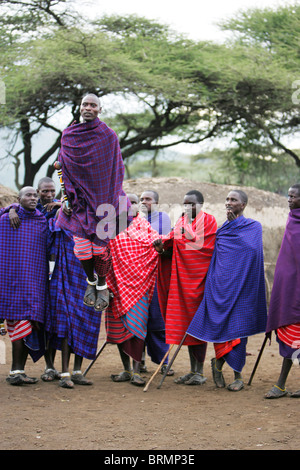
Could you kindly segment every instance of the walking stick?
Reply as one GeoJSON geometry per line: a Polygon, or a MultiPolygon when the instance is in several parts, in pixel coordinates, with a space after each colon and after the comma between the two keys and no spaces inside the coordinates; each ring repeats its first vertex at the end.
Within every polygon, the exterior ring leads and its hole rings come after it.
{"type": "Polygon", "coordinates": [[[104,349],[107,343],[107,341],[105,341],[103,345],[101,347],[97,353],[95,358],[91,362],[84,372],[83,375],[83,376],[87,376],[86,375],[98,358],[104,349]]]}
{"type": "Polygon", "coordinates": [[[249,385],[250,387],[251,384],[256,371],[257,367],[259,363],[264,349],[268,338],[267,335],[266,335],[263,342],[258,356],[252,372],[249,380],[247,385],[249,385]]]}
{"type": "Polygon", "coordinates": [[[148,389],[150,384],[153,380],[156,375],[157,375],[165,360],[168,355],[172,349],[174,345],[171,345],[161,361],[159,365],[154,373],[151,377],[146,385],[143,390],[145,393],[148,389]]]}
{"type": "Polygon", "coordinates": [[[164,380],[168,373],[177,355],[178,354],[181,347],[188,333],[185,333],[185,334],[175,352],[164,373],[160,383],[157,387],[159,389],[160,389],[162,385],[164,380]]]}
{"type": "Polygon", "coordinates": [[[69,203],[67,195],[65,191],[65,187],[63,179],[62,170],[62,166],[60,162],[58,161],[57,160],[54,164],[54,166],[57,171],[60,183],[62,195],[62,199],[65,203],[67,208],[69,207],[69,203]]]}

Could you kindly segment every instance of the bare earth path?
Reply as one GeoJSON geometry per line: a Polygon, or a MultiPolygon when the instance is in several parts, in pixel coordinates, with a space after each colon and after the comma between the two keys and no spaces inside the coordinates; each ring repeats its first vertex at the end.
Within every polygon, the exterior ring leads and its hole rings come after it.
{"type": "MultiPolygon", "coordinates": [[[[60,388],[57,382],[45,383],[40,380],[36,385],[17,387],[9,386],[5,380],[10,368],[11,354],[10,339],[4,336],[7,363],[0,365],[0,392],[2,409],[0,435],[0,450],[101,450],[110,455],[114,451],[137,450],[154,451],[173,450],[178,452],[208,450],[300,450],[299,433],[300,400],[285,397],[279,400],[265,400],[264,395],[277,379],[281,364],[276,341],[266,347],[252,385],[237,393],[215,388],[211,375],[210,360],[213,355],[212,345],[208,346],[205,370],[208,382],[202,386],[187,386],[173,384],[174,377],[167,377],[161,389],[156,389],[162,375],[155,377],[147,392],[128,383],[113,383],[109,375],[122,370],[116,346],[107,346],[87,376],[94,381],[94,385],[67,390],[60,388]]],[[[258,335],[249,339],[247,363],[244,372],[245,383],[248,381],[265,335],[258,335]]],[[[183,346],[174,363],[176,377],[189,371],[187,349],[183,346]]],[[[294,391],[300,388],[299,367],[293,366],[287,385],[289,390],[294,391]]],[[[29,359],[26,372],[30,375],[39,377],[44,367],[43,359],[35,364],[29,359]]],[[[148,380],[157,367],[147,359],[148,372],[145,376],[148,380]]],[[[225,366],[224,373],[227,383],[233,380],[232,370],[225,366]]],[[[56,367],[60,369],[60,355],[58,351],[56,367]]],[[[99,340],[99,347],[103,342],[103,332],[99,340]]],[[[83,361],[85,370],[90,361],[83,361]]]]}

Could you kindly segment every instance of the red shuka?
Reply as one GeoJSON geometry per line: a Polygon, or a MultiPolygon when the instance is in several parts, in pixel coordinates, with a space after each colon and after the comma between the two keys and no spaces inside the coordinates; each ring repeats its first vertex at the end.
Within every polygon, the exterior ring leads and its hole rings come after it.
{"type": "MultiPolygon", "coordinates": [[[[214,216],[201,211],[192,223],[188,223],[187,216],[182,216],[177,222],[173,231],[168,236],[163,237],[164,248],[173,247],[172,262],[160,256],[158,282],[158,290],[160,306],[165,320],[167,344],[179,344],[187,330],[189,325],[201,302],[204,294],[205,280],[213,252],[216,236],[217,224],[214,216]]],[[[188,335],[184,341],[184,345],[195,345],[203,343],[188,335]]]]}

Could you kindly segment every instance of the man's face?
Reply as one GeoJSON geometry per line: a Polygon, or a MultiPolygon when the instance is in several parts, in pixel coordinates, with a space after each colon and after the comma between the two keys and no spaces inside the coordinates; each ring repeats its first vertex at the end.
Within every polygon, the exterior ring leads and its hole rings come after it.
{"type": "Polygon", "coordinates": [[[227,218],[230,213],[236,217],[240,216],[242,214],[245,207],[245,203],[242,200],[240,194],[234,191],[230,191],[226,199],[225,205],[227,214],[227,218]]]}
{"type": "Polygon", "coordinates": [[[184,210],[187,215],[190,219],[194,219],[196,216],[200,211],[203,205],[199,203],[195,194],[191,194],[189,195],[185,195],[184,198],[183,202],[184,206],[184,210]]]}
{"type": "Polygon", "coordinates": [[[144,192],[143,192],[140,198],[140,203],[141,203],[140,207],[142,212],[146,213],[151,211],[151,206],[156,204],[153,193],[150,191],[146,191],[144,192]]]}
{"type": "Polygon", "coordinates": [[[133,194],[129,194],[128,197],[131,203],[131,206],[129,210],[129,215],[136,217],[136,216],[139,211],[139,200],[137,195],[133,194]]]}
{"type": "Polygon", "coordinates": [[[288,202],[290,210],[300,208],[300,191],[296,188],[290,188],[288,192],[288,202]]]}
{"type": "Polygon", "coordinates": [[[88,122],[94,120],[98,115],[101,112],[101,108],[99,99],[95,96],[91,95],[88,95],[83,98],[80,108],[80,113],[82,118],[84,122],[88,122]]]}
{"type": "Polygon", "coordinates": [[[36,208],[38,200],[38,195],[35,189],[31,187],[27,187],[22,189],[19,195],[18,200],[20,204],[24,209],[34,211],[36,208]]]}
{"type": "Polygon", "coordinates": [[[55,197],[55,185],[56,184],[48,182],[50,183],[42,183],[37,191],[38,196],[40,199],[42,205],[44,205],[53,202],[53,201],[55,197]]]}

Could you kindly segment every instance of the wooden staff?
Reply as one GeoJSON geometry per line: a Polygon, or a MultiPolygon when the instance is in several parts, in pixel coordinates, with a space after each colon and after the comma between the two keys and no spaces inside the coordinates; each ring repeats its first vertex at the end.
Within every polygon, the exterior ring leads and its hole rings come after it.
{"type": "Polygon", "coordinates": [[[63,179],[62,170],[62,166],[60,162],[58,161],[57,160],[54,164],[54,166],[57,171],[60,183],[62,195],[62,202],[65,202],[67,209],[69,206],[69,204],[68,197],[65,191],[65,187],[63,179]]]}
{"type": "Polygon", "coordinates": [[[164,362],[166,358],[170,352],[174,345],[171,345],[161,361],[159,365],[154,373],[151,377],[143,390],[145,393],[148,389],[150,384],[153,380],[154,378],[158,373],[164,362]]]}
{"type": "Polygon", "coordinates": [[[96,355],[95,359],[91,361],[91,362],[84,372],[83,371],[83,376],[87,376],[86,375],[98,358],[104,349],[107,344],[107,342],[106,340],[99,350],[96,355]]]}
{"type": "Polygon", "coordinates": [[[159,389],[160,389],[162,385],[164,380],[168,373],[177,355],[178,354],[181,347],[188,333],[185,333],[185,334],[175,352],[164,373],[160,383],[157,387],[159,389]]]}
{"type": "Polygon", "coordinates": [[[250,386],[252,382],[254,376],[258,365],[259,363],[264,349],[268,338],[268,336],[266,335],[263,342],[258,356],[255,364],[251,375],[247,385],[250,386]]]}

